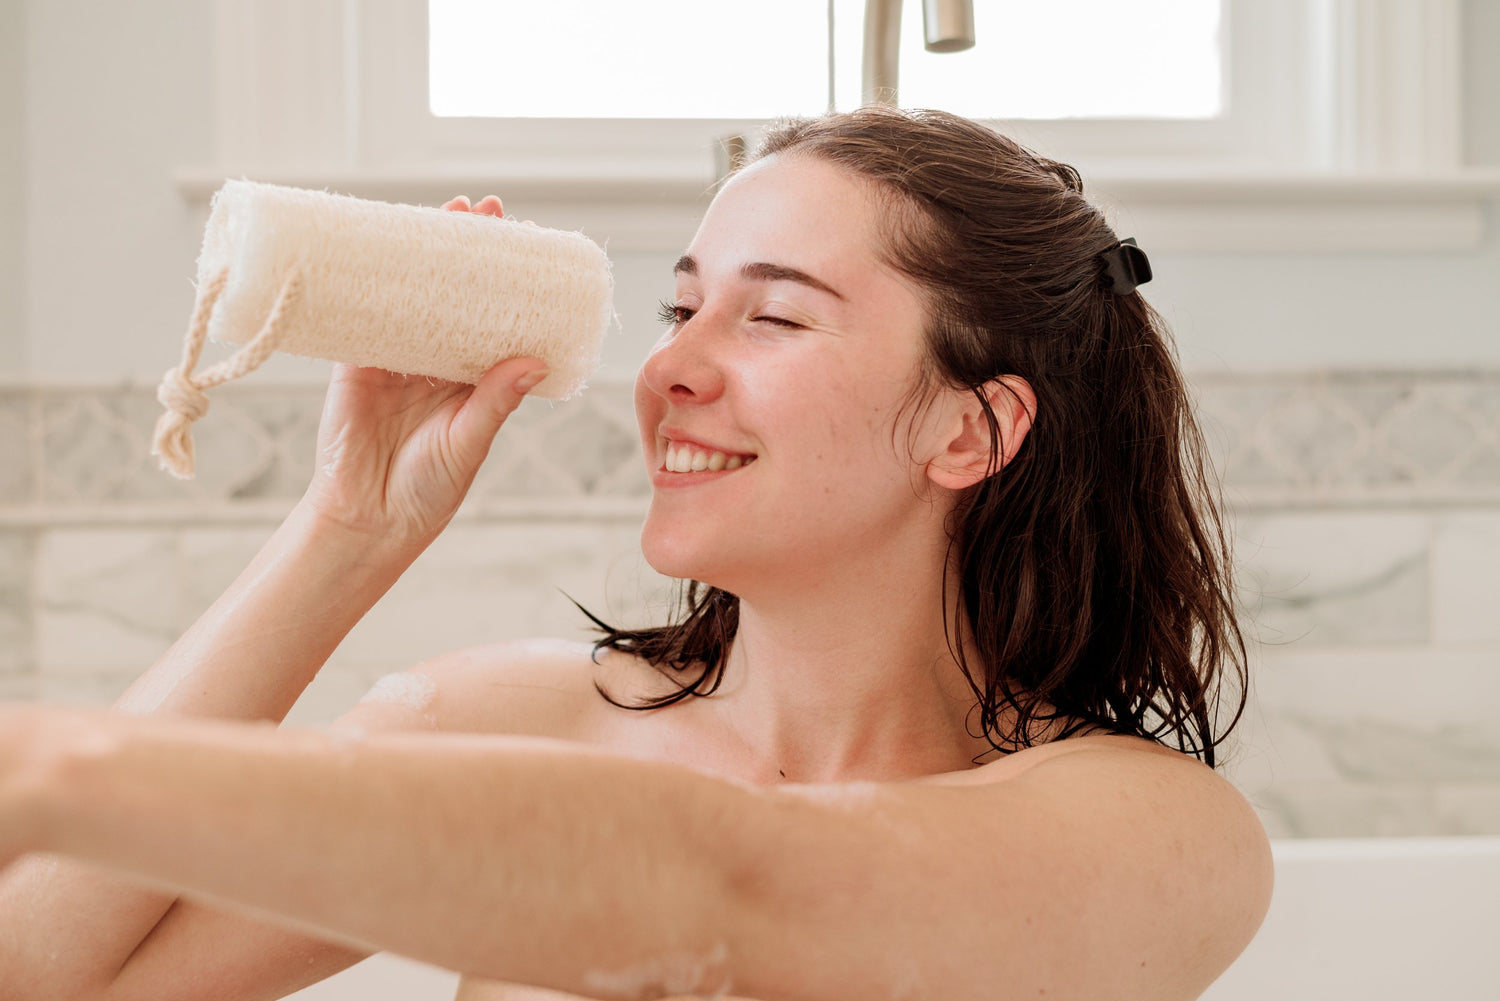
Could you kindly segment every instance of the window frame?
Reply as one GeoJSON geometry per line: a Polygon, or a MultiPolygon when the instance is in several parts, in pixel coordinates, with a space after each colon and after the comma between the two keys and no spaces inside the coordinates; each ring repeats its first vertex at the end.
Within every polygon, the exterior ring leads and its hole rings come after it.
{"type": "MultiPolygon", "coordinates": [[[[1410,164],[1412,150],[1425,150],[1425,161],[1455,167],[1458,153],[1458,0],[1425,0],[1419,6],[1397,0],[1220,0],[1226,45],[1224,68],[1225,115],[1211,120],[1118,119],[990,120],[992,124],[1086,170],[1143,171],[1226,169],[1283,172],[1410,164]]],[[[711,163],[713,141],[721,136],[755,134],[763,121],[742,119],[506,119],[438,118],[426,108],[428,52],[426,0],[366,0],[358,5],[353,30],[363,65],[382,65],[382,72],[361,75],[350,84],[358,89],[360,162],[387,167],[435,162],[474,162],[503,158],[542,171],[579,172],[578,160],[608,159],[628,174],[670,176],[711,163]]]]}
{"type": "MultiPolygon", "coordinates": [[[[625,173],[667,175],[711,166],[715,139],[732,135],[755,136],[765,121],[754,119],[510,119],[442,118],[430,114],[425,103],[428,64],[426,0],[378,0],[367,5],[358,32],[363,52],[399,53],[386,73],[361,79],[361,160],[386,167],[427,162],[470,162],[501,157],[540,172],[577,170],[577,159],[605,156],[625,173]]],[[[1259,93],[1283,79],[1236,49],[1261,35],[1297,28],[1284,16],[1295,3],[1273,0],[1256,3],[1220,0],[1226,22],[1225,92],[1233,105],[1223,117],[1210,120],[1113,119],[989,120],[996,127],[1030,141],[1053,154],[1091,167],[1104,158],[1145,167],[1230,160],[1273,145],[1259,140],[1268,129],[1286,134],[1286,116],[1271,113],[1270,102],[1234,102],[1235,93],[1259,93]]],[[[1274,146],[1285,147],[1284,134],[1274,146]]],[[[907,8],[908,19],[920,13],[907,8]]]]}
{"type": "MultiPolygon", "coordinates": [[[[1483,240],[1487,204],[1500,189],[1500,171],[1467,168],[1461,159],[1461,0],[1225,0],[1229,47],[1226,121],[1027,120],[995,122],[1003,131],[1078,166],[1105,209],[1120,208],[1143,241],[1157,231],[1157,248],[1270,251],[1296,246],[1321,250],[1469,248],[1483,240]]],[[[176,179],[187,197],[200,199],[233,174],[401,200],[433,200],[474,186],[564,209],[565,218],[612,217],[617,246],[674,241],[717,182],[714,138],[740,134],[752,142],[763,122],[751,120],[514,120],[438,119],[426,109],[426,0],[215,0],[217,137],[213,166],[180,169],[176,179]],[[670,227],[651,220],[661,208],[676,214],[670,227]]]]}

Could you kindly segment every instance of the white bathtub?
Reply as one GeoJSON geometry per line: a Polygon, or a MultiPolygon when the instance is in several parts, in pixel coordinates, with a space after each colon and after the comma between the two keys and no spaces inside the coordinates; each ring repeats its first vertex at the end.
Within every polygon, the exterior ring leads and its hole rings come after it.
{"type": "MultiPolygon", "coordinates": [[[[1277,874],[1272,906],[1258,935],[1237,962],[1201,998],[1210,1001],[1500,1001],[1500,836],[1443,838],[1273,839],[1277,874]]],[[[382,954],[292,997],[302,1001],[452,1001],[457,976],[382,954]]]]}
{"type": "Polygon", "coordinates": [[[1500,1001],[1500,836],[1273,840],[1277,874],[1272,906],[1260,931],[1241,957],[1201,998],[1212,1001],[1500,1001]]]}

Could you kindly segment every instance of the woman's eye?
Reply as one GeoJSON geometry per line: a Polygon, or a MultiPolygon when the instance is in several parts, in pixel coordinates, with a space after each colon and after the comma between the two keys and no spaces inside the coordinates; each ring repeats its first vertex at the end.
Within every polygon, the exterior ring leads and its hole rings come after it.
{"type": "MultiPolygon", "coordinates": [[[[685,323],[690,320],[696,311],[691,308],[677,305],[664,300],[659,302],[658,318],[661,323],[674,326],[685,323]]],[[[789,328],[796,328],[802,326],[798,323],[779,317],[763,315],[751,318],[755,322],[763,322],[789,328]]]]}
{"type": "Polygon", "coordinates": [[[663,324],[674,325],[687,322],[691,317],[693,310],[672,304],[664,300],[659,303],[658,318],[663,324]]]}

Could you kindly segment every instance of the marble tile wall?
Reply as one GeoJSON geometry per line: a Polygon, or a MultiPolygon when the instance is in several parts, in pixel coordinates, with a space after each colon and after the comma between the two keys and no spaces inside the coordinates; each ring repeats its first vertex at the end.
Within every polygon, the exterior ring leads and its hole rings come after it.
{"type": "MultiPolygon", "coordinates": [[[[1233,513],[1241,606],[1252,643],[1251,700],[1223,755],[1226,773],[1252,800],[1273,836],[1500,833],[1500,512],[1500,373],[1322,373],[1198,378],[1194,382],[1206,434],[1233,513]]],[[[0,387],[0,698],[107,704],[208,606],[271,533],[306,483],[321,404],[321,386],[262,384],[220,388],[207,419],[196,425],[199,476],[184,483],[157,471],[147,452],[157,409],[152,386],[0,387]]],[[[629,386],[601,384],[565,406],[529,400],[499,440],[463,510],[448,530],[347,638],[292,715],[292,721],[315,726],[335,717],[380,676],[447,649],[521,635],[587,636],[568,596],[628,620],[647,621],[671,590],[638,556],[636,534],[648,487],[639,465],[629,386]]]]}

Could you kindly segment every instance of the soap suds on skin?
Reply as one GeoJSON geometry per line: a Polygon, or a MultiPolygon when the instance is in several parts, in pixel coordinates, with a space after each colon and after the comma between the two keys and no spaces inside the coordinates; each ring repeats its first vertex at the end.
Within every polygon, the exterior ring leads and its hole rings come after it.
{"type": "Polygon", "coordinates": [[[586,985],[591,989],[629,1001],[682,995],[699,997],[714,1001],[725,996],[731,986],[727,972],[728,944],[721,941],[707,956],[689,952],[675,952],[651,957],[617,971],[589,971],[585,976],[586,985]],[[704,981],[713,978],[716,972],[720,983],[715,988],[703,988],[704,981]]]}
{"type": "Polygon", "coordinates": [[[412,670],[389,674],[379,679],[366,695],[361,699],[360,703],[379,703],[401,705],[419,712],[425,711],[429,707],[436,695],[436,684],[430,677],[419,671],[412,670]]]}

